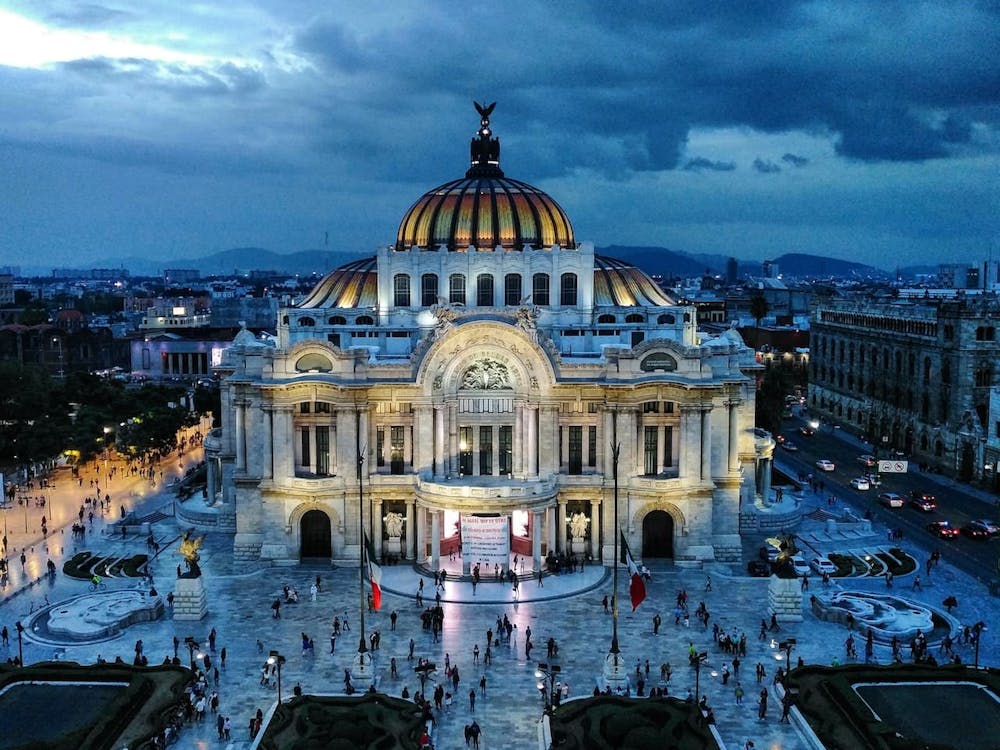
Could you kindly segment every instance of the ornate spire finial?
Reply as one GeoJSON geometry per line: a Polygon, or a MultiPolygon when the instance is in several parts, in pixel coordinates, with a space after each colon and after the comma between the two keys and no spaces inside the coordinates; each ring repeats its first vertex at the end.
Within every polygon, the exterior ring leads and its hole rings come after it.
{"type": "Polygon", "coordinates": [[[496,101],[485,106],[474,101],[475,107],[480,116],[480,126],[477,132],[477,136],[472,139],[471,146],[471,165],[466,174],[467,177],[490,177],[495,176],[502,177],[503,173],[499,167],[499,139],[493,138],[489,119],[496,105],[496,101]]]}

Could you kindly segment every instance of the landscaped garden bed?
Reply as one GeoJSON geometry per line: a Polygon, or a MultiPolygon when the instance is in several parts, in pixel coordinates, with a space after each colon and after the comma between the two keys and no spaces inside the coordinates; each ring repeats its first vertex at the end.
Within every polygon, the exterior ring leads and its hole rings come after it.
{"type": "Polygon", "coordinates": [[[78,579],[89,580],[95,574],[101,577],[143,577],[142,568],[148,560],[148,556],[144,554],[139,554],[128,557],[94,555],[85,551],[78,553],[64,564],[63,571],[67,576],[78,579]]]}
{"type": "Polygon", "coordinates": [[[558,707],[551,719],[552,746],[561,750],[639,750],[647,748],[675,748],[679,750],[716,750],[718,745],[696,706],[675,698],[628,698],[616,696],[601,696],[568,702],[558,707]]]}
{"type": "Polygon", "coordinates": [[[185,699],[184,688],[192,676],[186,668],[163,665],[145,668],[121,664],[80,665],[70,662],[43,662],[22,668],[0,663],[0,748],[7,750],[114,750],[122,747],[151,749],[153,737],[160,733],[185,699]],[[43,704],[50,707],[41,721],[31,721],[43,704]]]}
{"type": "Polygon", "coordinates": [[[899,664],[883,666],[858,664],[835,667],[809,665],[792,670],[787,676],[785,683],[801,713],[824,746],[880,750],[910,750],[914,748],[945,748],[962,747],[971,750],[993,750],[996,737],[1000,736],[1000,705],[994,697],[1000,695],[1000,670],[977,670],[958,665],[899,664]]]}
{"type": "Polygon", "coordinates": [[[299,696],[279,705],[267,726],[259,745],[262,750],[284,750],[288,748],[322,748],[326,750],[354,750],[361,747],[370,750],[419,750],[419,741],[424,728],[421,711],[413,702],[376,693],[366,693],[358,697],[335,696],[299,696]]]}

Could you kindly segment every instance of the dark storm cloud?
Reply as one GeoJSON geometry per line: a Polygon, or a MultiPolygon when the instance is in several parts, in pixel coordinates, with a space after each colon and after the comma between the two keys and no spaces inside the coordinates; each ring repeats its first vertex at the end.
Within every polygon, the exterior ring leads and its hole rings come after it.
{"type": "Polygon", "coordinates": [[[800,168],[805,166],[809,163],[809,159],[807,157],[801,156],[791,153],[785,153],[781,158],[783,162],[795,167],[800,168]]]}
{"type": "Polygon", "coordinates": [[[777,164],[769,160],[765,160],[759,157],[754,160],[753,165],[754,170],[762,174],[773,174],[781,172],[781,167],[777,164]]]}
{"type": "Polygon", "coordinates": [[[455,18],[433,7],[407,24],[366,36],[329,17],[314,21],[296,39],[297,49],[328,70],[349,76],[355,85],[372,87],[407,110],[432,103],[464,106],[467,99],[484,96],[501,101],[496,117],[508,142],[541,128],[564,136],[556,158],[535,164],[535,174],[559,174],[577,165],[611,171],[624,168],[639,171],[677,168],[691,128],[746,126],[772,133],[800,130],[833,134],[838,154],[863,161],[917,161],[948,156],[953,147],[971,145],[973,120],[996,121],[1000,74],[997,6],[969,1],[943,4],[763,1],[748,3],[593,3],[568,31],[560,7],[531,5],[533,22],[518,25],[516,45],[476,43],[493,29],[510,28],[511,19],[527,14],[528,5],[476,6],[467,18],[455,18]]]}
{"type": "Polygon", "coordinates": [[[89,58],[69,61],[61,64],[62,69],[81,75],[91,81],[112,84],[123,84],[138,90],[160,90],[179,97],[213,95],[217,96],[247,94],[262,88],[265,82],[259,70],[227,63],[206,67],[164,62],[135,58],[89,58]]]}
{"type": "Polygon", "coordinates": [[[687,161],[682,168],[684,171],[699,171],[703,170],[718,171],[731,171],[735,170],[735,162],[714,161],[703,157],[695,157],[687,161]]]}

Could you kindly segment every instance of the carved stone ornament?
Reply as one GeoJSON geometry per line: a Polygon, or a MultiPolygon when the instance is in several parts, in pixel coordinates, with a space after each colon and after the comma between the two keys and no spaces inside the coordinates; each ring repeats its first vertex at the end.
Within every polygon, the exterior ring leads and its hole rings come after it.
{"type": "Polygon", "coordinates": [[[461,388],[475,390],[512,390],[510,374],[506,365],[494,359],[484,358],[476,362],[466,370],[462,378],[461,388]]]}

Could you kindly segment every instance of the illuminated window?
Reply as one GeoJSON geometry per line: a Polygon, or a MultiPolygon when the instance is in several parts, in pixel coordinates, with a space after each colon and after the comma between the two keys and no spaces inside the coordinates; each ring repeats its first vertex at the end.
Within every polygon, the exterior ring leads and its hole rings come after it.
{"type": "Polygon", "coordinates": [[[541,306],[546,306],[550,304],[549,278],[548,274],[540,273],[535,273],[532,279],[532,300],[533,304],[541,306]]]}
{"type": "Polygon", "coordinates": [[[398,274],[394,276],[394,307],[410,307],[410,277],[405,274],[398,274]]]}
{"type": "Polygon", "coordinates": [[[466,277],[462,274],[452,274],[449,278],[449,302],[452,304],[459,304],[464,305],[466,301],[466,277]]]}
{"type": "Polygon", "coordinates": [[[560,292],[560,305],[565,306],[575,306],[577,303],[577,276],[573,273],[565,273],[561,275],[560,292]]]}
{"type": "Polygon", "coordinates": [[[421,278],[421,304],[425,307],[429,307],[437,304],[438,298],[438,277],[434,274],[424,274],[421,278]]]}

